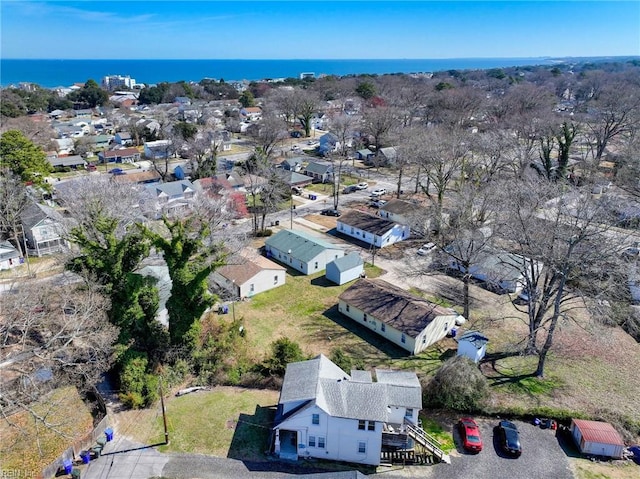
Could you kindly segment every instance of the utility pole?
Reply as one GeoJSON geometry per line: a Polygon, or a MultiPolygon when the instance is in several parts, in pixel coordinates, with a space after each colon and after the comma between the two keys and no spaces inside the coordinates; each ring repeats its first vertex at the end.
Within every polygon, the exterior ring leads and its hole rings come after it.
{"type": "Polygon", "coordinates": [[[162,380],[163,379],[159,378],[159,383],[160,397],[161,405],[163,420],[165,440],[165,445],[169,445],[169,435],[167,425],[166,411],[163,397],[162,380]]]}

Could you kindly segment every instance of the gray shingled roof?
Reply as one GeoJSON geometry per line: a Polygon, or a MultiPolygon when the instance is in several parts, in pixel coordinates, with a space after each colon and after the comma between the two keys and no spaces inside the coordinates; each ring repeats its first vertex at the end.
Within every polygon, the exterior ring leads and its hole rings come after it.
{"type": "Polygon", "coordinates": [[[338,222],[348,226],[352,226],[366,232],[379,236],[384,234],[393,228],[397,224],[394,222],[380,217],[356,210],[349,210],[338,219],[338,222]]]}
{"type": "Polygon", "coordinates": [[[376,279],[360,279],[341,294],[339,299],[404,333],[414,338],[424,330],[432,320],[440,316],[459,317],[458,313],[451,309],[448,309],[430,302],[422,298],[411,294],[385,281],[376,279]]]}
{"type": "Polygon", "coordinates": [[[265,240],[265,244],[270,247],[285,252],[291,251],[291,256],[300,261],[306,262],[311,260],[326,249],[340,249],[339,247],[314,236],[300,231],[286,230],[282,230],[265,240]]]}
{"type": "Polygon", "coordinates": [[[62,222],[63,216],[54,209],[48,206],[36,203],[31,203],[24,211],[21,216],[22,224],[25,230],[30,230],[44,219],[49,218],[54,221],[58,222],[62,222]]]}
{"type": "Polygon", "coordinates": [[[344,272],[364,264],[362,257],[356,252],[351,252],[344,256],[336,259],[332,261],[336,267],[339,272],[344,272]]]}
{"type": "Polygon", "coordinates": [[[405,214],[415,212],[419,208],[416,204],[402,200],[398,199],[392,199],[383,205],[380,209],[391,213],[398,214],[405,214]]]}
{"type": "Polygon", "coordinates": [[[175,181],[166,183],[156,184],[149,185],[145,187],[148,191],[152,192],[155,196],[159,196],[161,193],[165,193],[170,198],[182,197],[187,190],[195,191],[194,185],[190,181],[186,180],[182,180],[180,181],[175,181]]]}
{"type": "Polygon", "coordinates": [[[371,375],[366,371],[354,371],[354,378],[352,378],[324,356],[320,355],[312,360],[288,364],[279,400],[280,404],[292,401],[306,401],[315,400],[316,404],[332,416],[363,420],[387,422],[390,414],[389,406],[396,406],[419,409],[423,408],[420,384],[415,373],[404,371],[383,371],[381,375],[385,380],[371,383],[371,375]]]}
{"type": "Polygon", "coordinates": [[[315,162],[311,162],[306,166],[305,171],[317,174],[325,174],[332,169],[332,165],[328,163],[326,164],[315,162]]]}

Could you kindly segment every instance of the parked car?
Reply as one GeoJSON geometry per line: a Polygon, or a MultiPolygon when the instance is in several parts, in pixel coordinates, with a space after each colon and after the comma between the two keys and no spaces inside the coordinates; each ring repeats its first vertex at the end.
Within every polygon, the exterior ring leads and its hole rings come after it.
{"type": "Polygon", "coordinates": [[[370,206],[376,208],[380,208],[385,205],[387,201],[385,200],[378,199],[376,200],[371,201],[370,206]]]}
{"type": "Polygon", "coordinates": [[[500,446],[504,452],[515,457],[519,457],[522,452],[518,428],[514,423],[506,420],[503,420],[499,422],[497,429],[497,435],[500,446]]]}
{"type": "Polygon", "coordinates": [[[530,300],[530,294],[528,290],[524,289],[518,293],[517,297],[513,301],[515,304],[522,305],[528,304],[530,300]]]}
{"type": "Polygon", "coordinates": [[[423,256],[427,255],[434,250],[435,246],[436,246],[434,242],[430,242],[423,245],[418,249],[417,254],[423,256]]]}
{"type": "Polygon", "coordinates": [[[341,212],[339,210],[332,208],[328,209],[325,209],[320,212],[321,215],[338,217],[341,216],[341,212]]]}
{"type": "Polygon", "coordinates": [[[359,189],[355,186],[357,185],[351,185],[345,187],[342,192],[344,194],[348,194],[356,191],[359,189]]]}
{"type": "Polygon", "coordinates": [[[302,188],[297,186],[293,186],[291,189],[292,193],[297,195],[301,195],[303,194],[303,190],[302,188]]]}
{"type": "Polygon", "coordinates": [[[387,190],[383,188],[379,188],[372,191],[371,196],[380,196],[385,195],[387,194],[387,190]]]}
{"type": "Polygon", "coordinates": [[[479,429],[477,423],[472,418],[464,417],[459,420],[458,425],[463,448],[470,452],[479,453],[482,449],[483,445],[479,429]]]}
{"type": "Polygon", "coordinates": [[[368,187],[368,183],[366,182],[361,182],[356,185],[356,189],[361,190],[366,190],[368,187]]]}

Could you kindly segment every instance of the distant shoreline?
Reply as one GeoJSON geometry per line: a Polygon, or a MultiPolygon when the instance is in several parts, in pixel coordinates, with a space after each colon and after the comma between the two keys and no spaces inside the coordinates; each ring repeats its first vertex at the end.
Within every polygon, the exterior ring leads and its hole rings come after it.
{"type": "Polygon", "coordinates": [[[298,78],[302,72],[313,72],[317,76],[322,74],[339,76],[369,74],[395,74],[430,73],[449,70],[481,70],[493,68],[500,68],[554,65],[570,62],[601,61],[624,61],[640,57],[591,57],[571,58],[567,57],[493,58],[421,59],[354,59],[254,60],[198,59],[187,60],[175,59],[146,59],[142,60],[128,59],[102,59],[98,60],[74,59],[0,59],[0,84],[4,87],[24,82],[37,84],[46,88],[52,88],[86,82],[89,78],[99,81],[106,75],[128,75],[138,83],[153,84],[178,81],[197,82],[206,78],[229,81],[255,81],[293,77],[298,78]]]}

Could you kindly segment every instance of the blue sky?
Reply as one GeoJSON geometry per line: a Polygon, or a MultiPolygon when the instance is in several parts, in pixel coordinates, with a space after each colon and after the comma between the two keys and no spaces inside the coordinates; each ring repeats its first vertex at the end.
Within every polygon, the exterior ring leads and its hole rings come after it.
{"type": "Polygon", "coordinates": [[[640,1],[632,1],[380,1],[230,1],[66,1],[0,0],[1,25],[0,52],[1,58],[132,59],[239,59],[470,58],[640,55],[640,1]]]}

